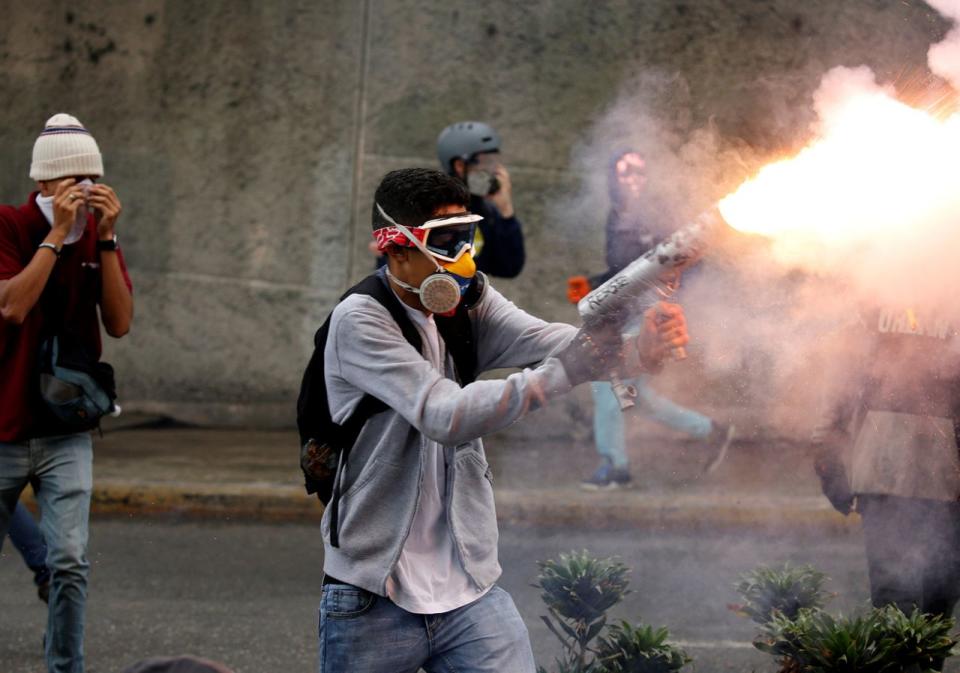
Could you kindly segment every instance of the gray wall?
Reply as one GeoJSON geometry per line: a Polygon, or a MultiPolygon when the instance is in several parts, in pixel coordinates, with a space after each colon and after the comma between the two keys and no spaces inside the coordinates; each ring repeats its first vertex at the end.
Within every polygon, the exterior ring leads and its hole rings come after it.
{"type": "Polygon", "coordinates": [[[107,345],[107,355],[121,373],[121,393],[127,406],[209,424],[289,425],[300,374],[311,349],[311,335],[342,290],[369,271],[369,207],[373,187],[386,170],[411,164],[432,165],[435,134],[447,123],[464,118],[486,119],[501,131],[531,254],[522,278],[496,284],[521,305],[553,319],[575,319],[563,298],[564,280],[571,272],[601,267],[602,216],[577,236],[574,247],[555,234],[547,204],[577,189],[579,174],[568,169],[571,150],[629,83],[647,72],[678,76],[676,89],[648,100],[655,115],[695,128],[711,122],[723,138],[764,151],[782,148],[801,136],[810,119],[809,98],[823,72],[835,64],[870,65],[885,80],[924,69],[926,48],[943,36],[948,26],[922,2],[898,0],[687,0],[476,2],[405,0],[197,0],[94,0],[84,3],[36,0],[6,4],[0,31],[0,199],[20,203],[31,188],[27,175],[32,143],[46,118],[59,110],[74,113],[95,133],[105,157],[106,178],[125,202],[119,232],[136,288],[136,320],[130,337],[107,345]]]}

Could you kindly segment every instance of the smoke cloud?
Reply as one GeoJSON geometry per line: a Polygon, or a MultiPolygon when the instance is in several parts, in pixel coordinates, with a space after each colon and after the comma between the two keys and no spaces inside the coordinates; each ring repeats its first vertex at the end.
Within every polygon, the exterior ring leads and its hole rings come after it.
{"type": "Polygon", "coordinates": [[[954,20],[954,25],[943,41],[932,46],[928,52],[928,62],[931,72],[949,81],[955,89],[960,89],[960,36],[960,0],[926,0],[927,3],[945,17],[954,20]]]}
{"type": "MultiPolygon", "coordinates": [[[[672,368],[687,374],[669,372],[660,386],[671,389],[671,378],[708,382],[717,389],[690,401],[758,411],[763,429],[806,438],[821,408],[848,388],[865,354],[863,340],[850,342],[838,337],[882,310],[898,328],[932,336],[951,334],[960,321],[960,263],[960,115],[938,118],[898,101],[892,87],[878,82],[868,67],[837,68],[826,73],[810,104],[816,115],[805,148],[790,157],[761,156],[739,139],[722,138],[713,127],[694,128],[680,111],[689,103],[685,88],[674,79],[650,76],[609,108],[572,157],[576,172],[583,177],[580,191],[557,207],[556,219],[574,227],[592,219],[600,232],[608,203],[608,159],[627,146],[647,157],[649,177],[647,205],[651,230],[673,230],[719,200],[724,217],[740,232],[731,232],[685,282],[680,298],[690,321],[695,362],[672,368]]],[[[930,69],[953,82],[960,81],[960,30],[954,28],[943,43],[930,48],[930,69]]],[[[934,0],[929,3],[950,18],[960,18],[960,0],[934,0]]],[[[602,271],[603,263],[593,251],[593,266],[602,271]]]]}
{"type": "Polygon", "coordinates": [[[815,138],[797,156],[765,167],[759,174],[721,202],[721,210],[732,226],[771,238],[775,256],[783,265],[841,280],[864,301],[880,300],[916,307],[922,304],[941,306],[948,303],[958,290],[956,274],[951,271],[960,249],[960,173],[955,169],[960,150],[960,118],[954,116],[942,121],[897,101],[891,91],[878,85],[867,68],[837,68],[827,73],[813,99],[818,118],[815,138]]]}

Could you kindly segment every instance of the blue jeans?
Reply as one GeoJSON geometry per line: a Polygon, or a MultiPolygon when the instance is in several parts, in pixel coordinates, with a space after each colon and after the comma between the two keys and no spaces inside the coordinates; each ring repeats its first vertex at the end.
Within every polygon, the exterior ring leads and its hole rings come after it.
{"type": "Polygon", "coordinates": [[[18,502],[11,518],[8,532],[12,543],[19,552],[28,568],[33,571],[35,583],[39,585],[48,580],[50,573],[46,566],[47,548],[36,522],[30,512],[23,505],[18,502]]]}
{"type": "MultiPolygon", "coordinates": [[[[597,452],[615,467],[624,468],[628,466],[625,444],[623,413],[609,382],[599,381],[591,383],[594,402],[594,436],[597,452]]],[[[648,384],[649,375],[644,374],[633,380],[625,380],[624,383],[635,385],[638,391],[635,411],[649,419],[699,439],[705,439],[713,429],[711,419],[695,411],[683,407],[656,393],[648,384]]]]}
{"type": "Polygon", "coordinates": [[[443,614],[424,615],[407,612],[387,599],[350,585],[330,584],[324,586],[320,609],[319,642],[319,673],[414,673],[421,667],[428,673],[535,673],[535,666],[527,630],[509,594],[496,586],[475,602],[443,614]]]}
{"type": "Polygon", "coordinates": [[[0,443],[0,546],[8,530],[20,493],[29,481],[34,481],[41,516],[40,529],[48,547],[47,564],[51,572],[51,585],[46,636],[46,660],[49,673],[84,673],[83,647],[85,607],[89,564],[86,557],[89,511],[92,486],[92,441],[89,433],[39,438],[17,443],[0,443]]]}

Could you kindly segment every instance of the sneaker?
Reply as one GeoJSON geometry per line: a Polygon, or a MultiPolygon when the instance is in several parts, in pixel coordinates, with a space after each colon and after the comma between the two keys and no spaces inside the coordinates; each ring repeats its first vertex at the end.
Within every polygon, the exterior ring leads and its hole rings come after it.
{"type": "Polygon", "coordinates": [[[726,457],[730,445],[735,435],[735,425],[725,425],[714,422],[712,431],[705,440],[705,444],[706,448],[709,453],[709,458],[703,468],[703,474],[708,474],[713,473],[726,457]]]}
{"type": "Polygon", "coordinates": [[[626,467],[620,468],[614,467],[610,462],[603,462],[591,476],[580,483],[581,488],[588,491],[609,490],[629,486],[631,479],[628,469],[626,467]]]}

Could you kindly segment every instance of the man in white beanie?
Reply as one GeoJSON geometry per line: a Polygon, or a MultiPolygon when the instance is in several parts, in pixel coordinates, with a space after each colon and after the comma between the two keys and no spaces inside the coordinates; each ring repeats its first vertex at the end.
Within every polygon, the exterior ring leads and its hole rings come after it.
{"type": "Polygon", "coordinates": [[[49,549],[47,563],[52,573],[45,652],[50,673],[83,673],[83,643],[88,564],[86,554],[92,474],[92,450],[90,430],[98,424],[98,414],[87,414],[84,406],[57,407],[50,395],[60,380],[43,374],[42,358],[51,352],[57,366],[88,373],[98,389],[67,388],[81,393],[69,400],[70,404],[100,395],[112,404],[112,370],[99,360],[101,352],[100,321],[110,336],[121,337],[128,332],[133,316],[132,288],[117,241],[116,226],[122,205],[112,188],[96,181],[103,175],[102,159],[96,141],[75,117],[59,113],[48,120],[34,147],[30,176],[39,187],[22,206],[0,206],[0,382],[0,535],[1,545],[21,490],[32,482],[41,513],[41,529],[49,549]],[[63,408],[81,412],[81,420],[65,414],[63,408]]]}

